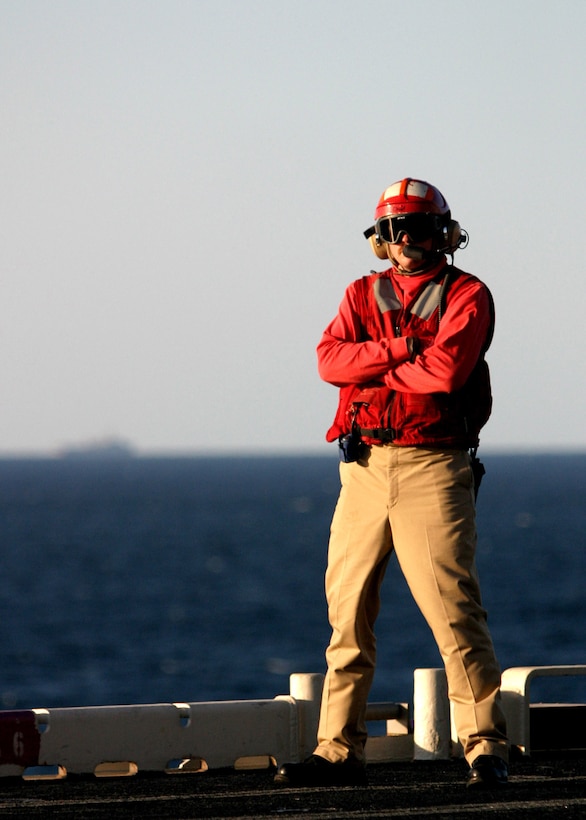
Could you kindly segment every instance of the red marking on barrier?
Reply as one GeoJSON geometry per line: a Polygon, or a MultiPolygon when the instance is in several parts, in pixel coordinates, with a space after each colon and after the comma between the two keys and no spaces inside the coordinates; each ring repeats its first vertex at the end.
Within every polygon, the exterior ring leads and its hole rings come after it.
{"type": "Polygon", "coordinates": [[[0,713],[0,764],[13,764],[24,767],[38,765],[40,746],[40,734],[37,728],[35,715],[33,711],[8,711],[0,713]]]}

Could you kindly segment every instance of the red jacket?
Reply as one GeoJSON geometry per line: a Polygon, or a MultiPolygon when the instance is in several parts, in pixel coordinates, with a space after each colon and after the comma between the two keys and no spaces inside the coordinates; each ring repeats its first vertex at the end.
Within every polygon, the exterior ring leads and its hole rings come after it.
{"type": "Polygon", "coordinates": [[[487,287],[474,276],[448,265],[445,259],[425,274],[407,276],[398,274],[394,268],[358,279],[348,287],[336,317],[326,329],[317,348],[319,373],[324,380],[340,387],[340,401],[334,422],[326,436],[329,442],[349,432],[353,424],[370,432],[362,434],[363,440],[371,444],[391,440],[398,445],[465,448],[478,446],[478,432],[490,415],[491,401],[489,373],[483,357],[492,336],[493,321],[492,300],[487,287]],[[416,339],[416,356],[410,354],[409,337],[416,339]]]}

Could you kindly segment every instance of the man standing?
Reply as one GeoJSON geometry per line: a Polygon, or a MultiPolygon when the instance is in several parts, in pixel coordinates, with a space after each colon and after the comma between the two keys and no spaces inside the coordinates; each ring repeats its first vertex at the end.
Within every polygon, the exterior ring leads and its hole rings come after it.
{"type": "Polygon", "coordinates": [[[275,778],[278,783],[307,786],[365,784],[366,704],[375,669],[376,643],[373,627],[380,607],[379,591],[393,549],[412,594],[433,633],[444,662],[457,730],[470,768],[467,786],[492,787],[506,783],[508,750],[504,717],[500,707],[500,670],[486,622],[475,565],[476,544],[474,455],[480,430],[491,413],[490,379],[484,356],[491,339],[494,320],[490,292],[479,279],[448,264],[448,256],[467,243],[467,236],[453,219],[443,194],[425,181],[406,178],[386,188],[375,210],[375,225],[365,233],[377,257],[392,262],[389,269],[363,277],[348,287],[337,315],[325,331],[317,349],[320,377],[340,388],[339,406],[327,439],[340,441],[341,491],[332,522],[325,588],[332,634],[326,654],[327,665],[316,750],[304,763],[281,765],[275,778]]]}

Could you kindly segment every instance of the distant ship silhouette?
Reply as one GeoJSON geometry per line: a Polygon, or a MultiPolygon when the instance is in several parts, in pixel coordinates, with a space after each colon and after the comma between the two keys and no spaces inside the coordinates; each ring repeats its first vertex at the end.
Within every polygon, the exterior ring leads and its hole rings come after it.
{"type": "Polygon", "coordinates": [[[132,458],[136,455],[132,446],[125,441],[111,439],[73,446],[65,446],[59,453],[59,458],[70,459],[87,459],[98,460],[123,459],[132,458]]]}

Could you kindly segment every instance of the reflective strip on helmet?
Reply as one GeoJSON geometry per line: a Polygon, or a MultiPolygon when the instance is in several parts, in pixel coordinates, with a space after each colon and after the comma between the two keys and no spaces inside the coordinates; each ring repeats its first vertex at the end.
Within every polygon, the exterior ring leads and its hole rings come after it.
{"type": "Polygon", "coordinates": [[[406,178],[402,180],[394,183],[385,190],[380,201],[389,199],[400,196],[415,197],[425,200],[434,198],[432,189],[430,197],[430,190],[433,187],[423,181],[410,178],[406,178]]]}

